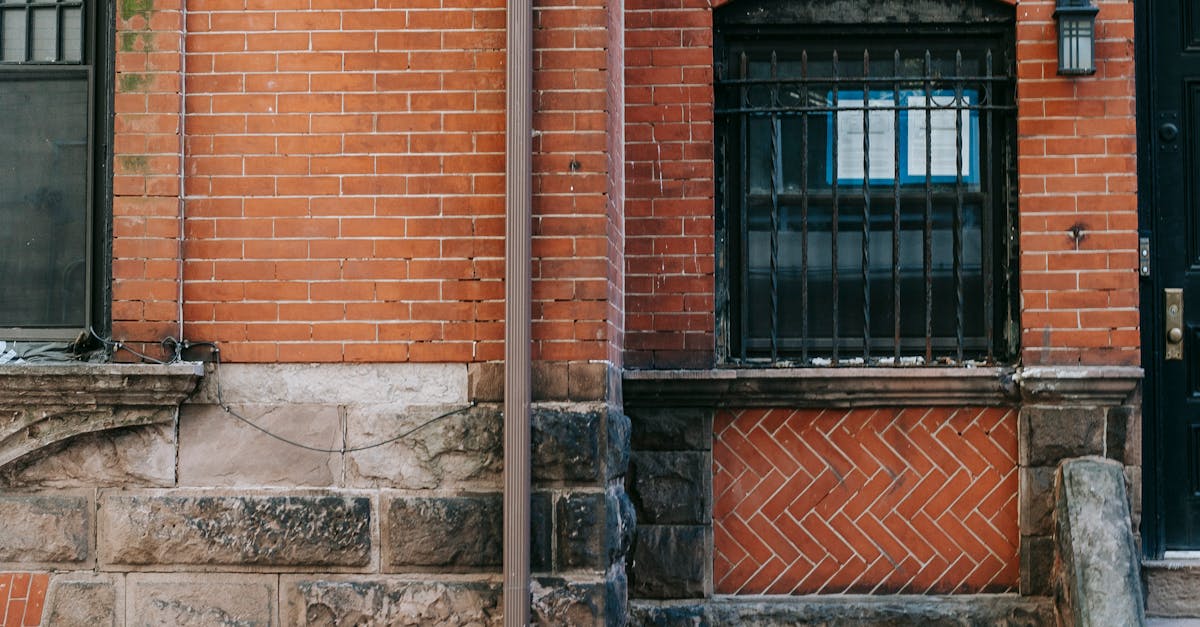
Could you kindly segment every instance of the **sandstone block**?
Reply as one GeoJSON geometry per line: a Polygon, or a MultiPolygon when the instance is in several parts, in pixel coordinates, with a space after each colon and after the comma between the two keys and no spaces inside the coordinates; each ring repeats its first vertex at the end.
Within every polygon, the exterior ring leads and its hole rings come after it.
{"type": "Polygon", "coordinates": [[[711,459],[709,453],[696,451],[639,451],[632,454],[631,470],[629,480],[631,497],[637,508],[638,520],[648,524],[707,524],[711,519],[711,459]]]}
{"type": "Polygon", "coordinates": [[[200,493],[103,493],[100,500],[99,543],[101,564],[107,567],[167,565],[242,567],[265,566],[288,567],[314,566],[359,567],[369,564],[371,552],[371,503],[367,497],[328,493],[286,495],[250,495],[230,496],[200,493]]]}
{"type": "Polygon", "coordinates": [[[132,574],[127,580],[128,627],[146,627],[166,625],[177,627],[205,627],[213,625],[236,625],[240,627],[271,627],[277,624],[277,597],[276,578],[272,576],[240,575],[223,573],[218,575],[132,574]]]}
{"type": "MultiPolygon", "coordinates": [[[[179,484],[185,486],[332,486],[341,478],[341,454],[310,451],[296,447],[269,436],[237,419],[216,405],[185,405],[181,411],[179,427],[179,484]]],[[[262,427],[291,440],[317,448],[340,449],[342,442],[342,426],[337,406],[287,404],[283,405],[240,405],[235,408],[238,413],[262,427]]]]}
{"type": "Polygon", "coordinates": [[[53,576],[48,590],[43,613],[43,625],[58,627],[117,627],[125,625],[123,604],[124,590],[122,578],[109,575],[96,575],[89,573],[69,573],[53,576]]]}
{"type": "Polygon", "coordinates": [[[503,624],[502,584],[494,581],[416,581],[393,578],[364,578],[330,577],[317,579],[310,576],[283,576],[281,580],[284,602],[282,625],[308,625],[312,627],[331,627],[345,625],[426,625],[474,627],[503,624]]]}
{"type": "Polygon", "coordinates": [[[1028,467],[1019,469],[1020,495],[1019,509],[1020,535],[1049,536],[1053,531],[1054,493],[1054,480],[1056,469],[1052,467],[1028,467]]]}
{"type": "MultiPolygon", "coordinates": [[[[499,406],[482,405],[452,414],[420,428],[407,437],[379,447],[346,453],[346,482],[353,487],[376,487],[410,489],[500,489],[503,455],[503,421],[499,406]]],[[[406,406],[382,405],[349,407],[346,414],[348,447],[359,446],[388,439],[409,431],[436,417],[462,406],[406,406]]]]}
{"type": "Polygon", "coordinates": [[[89,499],[83,496],[64,494],[0,494],[0,562],[17,563],[75,563],[88,559],[90,516],[89,499]]]}
{"type": "Polygon", "coordinates": [[[56,488],[131,486],[148,487],[169,487],[175,483],[175,437],[173,424],[155,424],[144,426],[113,429],[80,435],[27,456],[4,468],[0,477],[0,485],[12,487],[33,487],[56,488]]]}
{"type": "Polygon", "coordinates": [[[1021,594],[1027,596],[1048,596],[1053,595],[1053,573],[1055,552],[1054,541],[1051,536],[1022,536],[1020,540],[1020,576],[1019,589],[1021,594]]]}
{"type": "Polygon", "coordinates": [[[392,567],[450,567],[491,568],[499,566],[502,560],[503,508],[502,494],[481,494],[438,498],[424,497],[396,497],[388,501],[384,550],[385,562],[392,567]]]}
{"type": "MultiPolygon", "coordinates": [[[[436,363],[344,364],[225,364],[220,367],[220,380],[222,395],[227,403],[358,405],[369,404],[458,404],[466,401],[467,387],[467,366],[463,364],[436,363]]],[[[195,403],[215,403],[215,377],[209,376],[202,381],[201,393],[192,399],[195,403]]]]}

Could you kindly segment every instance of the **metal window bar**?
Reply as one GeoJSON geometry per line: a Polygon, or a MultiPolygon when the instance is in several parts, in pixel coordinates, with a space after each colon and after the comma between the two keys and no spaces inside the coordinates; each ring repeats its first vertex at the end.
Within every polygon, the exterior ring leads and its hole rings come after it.
{"type": "Polygon", "coordinates": [[[738,232],[724,237],[732,247],[736,241],[737,302],[727,304],[737,315],[729,328],[737,342],[730,356],[740,361],[828,363],[870,363],[874,359],[900,365],[903,358],[961,363],[969,359],[996,360],[995,272],[1002,273],[1005,295],[1012,291],[1009,263],[1013,254],[1004,241],[1011,230],[1012,139],[1007,119],[1016,108],[1011,103],[1011,75],[995,75],[990,49],[968,74],[961,49],[954,53],[952,71],[938,70],[929,51],[914,60],[921,71],[905,73],[901,50],[893,50],[890,76],[871,65],[870,51],[863,51],[862,76],[843,75],[837,50],[830,52],[826,76],[813,76],[808,50],[800,51],[798,67],[784,73],[777,50],[760,57],[738,51],[736,76],[717,74],[718,103],[720,176],[737,175],[733,189],[720,180],[723,201],[741,204],[721,209],[738,232]],[[851,137],[841,125],[841,115],[861,115],[862,173],[844,172],[841,141],[851,137]],[[953,173],[934,170],[945,167],[946,137],[933,138],[953,115],[953,173]],[[841,255],[840,246],[851,245],[856,234],[860,248],[860,277],[842,274],[854,263],[841,255]],[[902,126],[922,123],[922,146],[902,145],[902,126]],[[884,136],[890,120],[890,156],[872,148],[874,122],[884,136]],[[912,279],[921,276],[924,317],[906,313],[900,303],[915,303],[918,293],[912,279]],[[762,229],[769,245],[761,271],[750,267],[761,254],[750,250],[762,229]],[[812,297],[814,260],[820,264],[817,277],[826,277],[828,300],[812,297]],[[921,154],[916,178],[901,168],[905,155],[921,154]],[[890,244],[890,255],[875,257],[873,230],[891,230],[878,245],[882,251],[890,244]],[[948,235],[951,277],[939,279],[943,250],[948,235]],[[799,297],[799,328],[780,311],[799,297]],[[905,261],[915,234],[920,234],[920,264],[905,261]],[[873,319],[890,319],[891,333],[873,334],[873,319]],[[1002,155],[996,155],[996,124],[1006,128],[1002,155]],[[810,180],[814,165],[828,168],[824,184],[810,180]],[[996,238],[995,212],[1003,210],[1004,238],[996,238]],[[861,298],[861,320],[844,308],[856,298],[861,298]],[[891,285],[875,304],[872,292],[889,278],[891,285]],[[799,209],[799,242],[792,237],[795,207],[799,209]],[[766,130],[766,143],[751,138],[752,127],[766,130]],[[892,212],[875,215],[875,203],[891,203],[892,212]],[[860,289],[844,292],[842,283],[861,279],[860,289]],[[827,150],[824,160],[813,160],[813,147],[827,150]],[[799,148],[799,174],[793,177],[795,146],[799,148]],[[827,135],[819,146],[812,143],[824,125],[827,135]],[[874,266],[890,256],[890,273],[874,266]],[[753,188],[756,175],[765,185],[765,194],[753,188]],[[841,231],[858,218],[860,229],[841,231]],[[996,267],[998,241],[1004,266],[996,267]],[[798,268],[790,250],[798,243],[798,268]],[[913,324],[924,323],[923,333],[913,333],[913,324]],[[780,240],[785,231],[790,234],[787,248],[780,240]],[[735,136],[736,152],[725,145],[735,136]],[[751,301],[763,297],[765,310],[751,301]],[[737,158],[737,168],[729,169],[728,160],[737,158]],[[890,175],[875,172],[890,165],[890,175]],[[872,157],[882,156],[873,171],[872,157]],[[971,257],[967,258],[968,225],[971,257]]]}

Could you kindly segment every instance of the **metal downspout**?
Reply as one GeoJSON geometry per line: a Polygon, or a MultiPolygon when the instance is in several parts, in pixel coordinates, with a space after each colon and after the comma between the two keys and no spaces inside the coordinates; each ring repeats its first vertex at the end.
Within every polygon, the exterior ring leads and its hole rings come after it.
{"type": "Polygon", "coordinates": [[[503,558],[504,580],[504,623],[506,627],[522,627],[529,624],[530,604],[530,513],[531,283],[532,69],[532,0],[509,0],[507,15],[506,148],[505,343],[504,414],[504,539],[503,558]]]}

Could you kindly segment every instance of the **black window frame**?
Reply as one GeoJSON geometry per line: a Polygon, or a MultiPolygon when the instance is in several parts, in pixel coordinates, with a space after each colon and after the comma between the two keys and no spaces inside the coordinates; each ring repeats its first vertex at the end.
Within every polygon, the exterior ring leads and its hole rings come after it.
{"type": "MultiPolygon", "coordinates": [[[[39,79],[82,80],[86,81],[87,101],[85,114],[87,118],[85,237],[83,294],[75,296],[82,299],[83,324],[31,325],[22,326],[0,318],[0,340],[27,342],[72,342],[93,331],[106,335],[111,332],[112,212],[113,201],[112,162],[112,140],[114,128],[115,10],[113,3],[99,0],[7,0],[8,9],[24,7],[28,17],[32,9],[55,9],[59,20],[56,30],[56,60],[30,60],[32,43],[27,30],[24,34],[27,59],[17,61],[0,61],[0,90],[8,82],[39,79]],[[64,59],[62,12],[72,4],[82,4],[81,54],[78,60],[64,59]]],[[[26,29],[32,26],[32,18],[26,17],[26,29]]]]}
{"type": "MultiPolygon", "coordinates": [[[[728,365],[798,366],[907,364],[942,365],[1010,362],[1018,356],[1017,215],[1015,68],[1015,17],[1010,8],[984,0],[960,4],[943,14],[920,16],[873,11],[879,5],[861,0],[861,15],[840,21],[811,0],[776,3],[753,0],[719,7],[714,14],[714,74],[716,133],[717,310],[718,362],[728,365]],[[841,224],[847,224],[845,213],[871,216],[860,242],[869,242],[876,220],[876,209],[863,210],[864,197],[900,217],[901,202],[940,194],[958,203],[955,272],[961,272],[962,204],[976,202],[981,215],[979,311],[956,314],[956,337],[929,336],[933,314],[926,316],[924,345],[898,333],[871,337],[870,285],[875,281],[863,273],[866,308],[856,329],[848,332],[833,322],[834,332],[822,338],[810,333],[806,312],[801,336],[779,337],[779,301],[798,298],[811,309],[808,292],[809,202],[804,200],[804,293],[787,295],[773,285],[770,299],[747,297],[751,270],[749,232],[743,225],[753,219],[745,162],[747,121],[753,115],[770,115],[771,126],[779,130],[778,115],[762,112],[787,108],[773,100],[761,111],[755,111],[744,90],[755,74],[746,72],[746,56],[770,60],[771,74],[766,83],[780,84],[786,77],[777,70],[783,50],[794,62],[802,48],[826,55],[830,50],[857,50],[856,62],[865,63],[862,50],[901,50],[908,61],[917,49],[962,49],[980,57],[990,50],[988,81],[956,80],[957,84],[988,85],[990,101],[979,107],[978,133],[988,133],[989,151],[978,140],[979,190],[964,190],[962,185],[922,186],[914,191],[901,190],[899,174],[900,154],[893,153],[897,175],[885,188],[869,183],[855,189],[831,185],[841,224]],[[764,307],[771,312],[770,337],[753,336],[749,328],[764,307]],[[963,317],[977,315],[982,334],[964,334],[963,317]]],[[[770,281],[776,282],[779,227],[784,166],[772,160],[769,206],[771,249],[770,281]]],[[[914,78],[899,71],[901,78],[882,76],[877,79],[887,92],[914,78]]],[[[805,113],[804,135],[814,132],[807,124],[819,120],[815,114],[805,113]]],[[[894,263],[891,288],[900,285],[898,263],[894,263]]],[[[802,88],[823,82],[806,73],[802,88]]],[[[858,91],[876,98],[872,81],[858,91]]],[[[960,275],[954,280],[961,303],[963,282],[960,275]]],[[[928,285],[925,297],[917,299],[930,309],[928,285]]],[[[806,180],[801,196],[814,194],[806,180]]],[[[928,260],[930,246],[927,229],[924,254],[928,260]]],[[[929,284],[929,261],[925,261],[924,279],[929,284]]],[[[899,225],[886,232],[899,239],[899,225]]],[[[900,298],[900,311],[914,298],[900,298]]],[[[779,149],[774,144],[768,150],[776,160],[779,149]]],[[[811,172],[807,153],[802,170],[811,172]]],[[[770,141],[784,142],[777,130],[770,141]]],[[[893,128],[899,152],[900,130],[893,128]]],[[[849,250],[856,255],[869,245],[849,250]]],[[[805,55],[805,69],[813,61],[805,55]]]]}

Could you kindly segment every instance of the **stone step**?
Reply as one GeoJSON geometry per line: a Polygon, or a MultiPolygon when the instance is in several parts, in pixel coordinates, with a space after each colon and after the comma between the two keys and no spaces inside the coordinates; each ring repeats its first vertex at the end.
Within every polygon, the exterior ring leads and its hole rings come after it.
{"type": "MultiPolygon", "coordinates": [[[[1142,565],[1142,577],[1148,617],[1189,618],[1200,619],[1200,560],[1163,560],[1161,561],[1145,561],[1142,565]]],[[[1200,621],[1196,621],[1196,625],[1200,626],[1200,621]]]]}
{"type": "Polygon", "coordinates": [[[652,625],[658,627],[693,625],[745,625],[768,626],[814,625],[833,627],[909,627],[926,626],[943,627],[976,626],[1001,627],[1037,627],[1056,624],[1053,602],[1049,597],[1026,597],[1004,594],[942,596],[906,595],[879,596],[857,595],[820,595],[789,597],[758,596],[716,597],[712,599],[668,602],[637,600],[631,602],[631,625],[652,625]]]}

